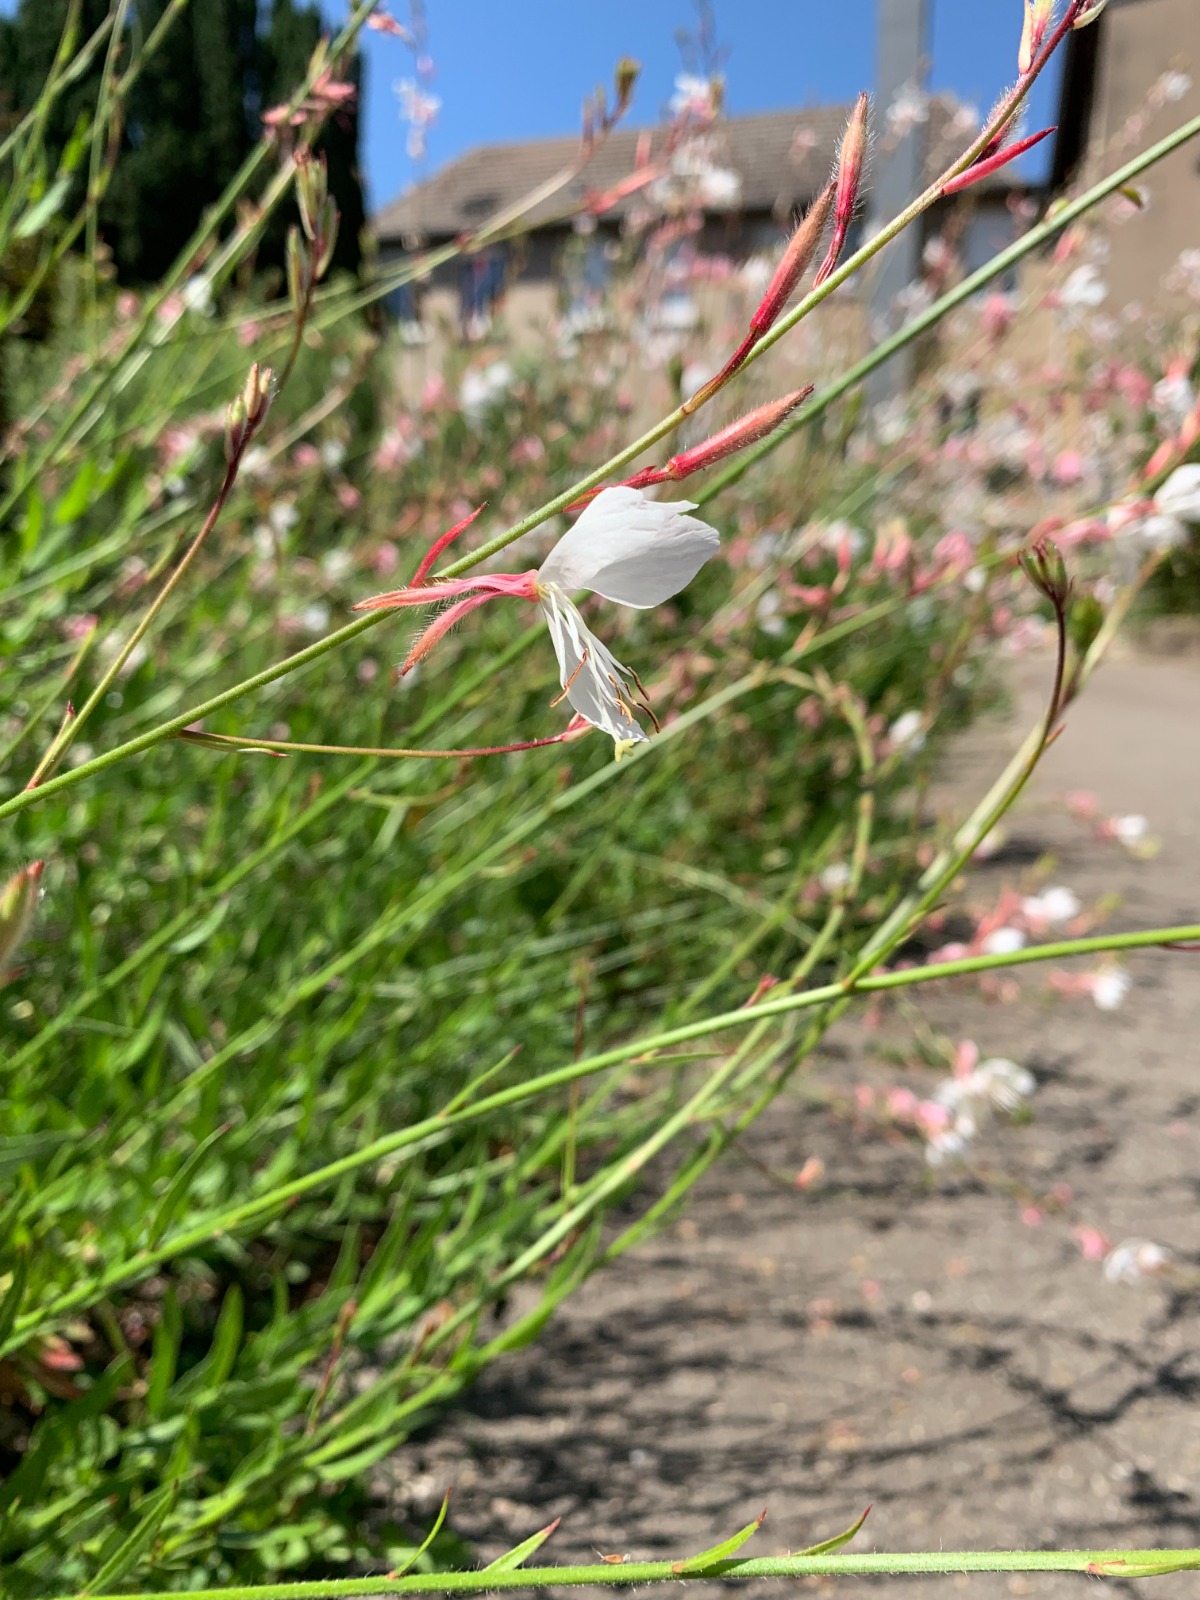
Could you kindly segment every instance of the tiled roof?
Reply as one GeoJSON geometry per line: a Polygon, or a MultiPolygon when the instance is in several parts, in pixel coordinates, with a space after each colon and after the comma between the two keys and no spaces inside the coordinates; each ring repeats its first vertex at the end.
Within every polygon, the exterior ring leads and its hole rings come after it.
{"type": "MultiPolygon", "coordinates": [[[[579,153],[578,137],[474,148],[376,213],[372,226],[380,240],[398,242],[407,236],[435,238],[455,236],[478,225],[502,207],[512,204],[573,162],[579,153]]],[[[786,212],[809,201],[830,172],[837,141],[850,111],[848,106],[826,106],[726,119],[717,126],[716,164],[736,171],[742,180],[741,210],[786,212]]],[[[580,175],[529,213],[528,220],[536,227],[573,212],[587,191],[606,191],[633,171],[641,130],[619,128],[609,136],[580,175]]],[[[650,133],[652,154],[662,147],[664,132],[661,128],[650,133]]],[[[625,201],[612,209],[619,216],[631,202],[625,201]]]]}
{"type": "MultiPolygon", "coordinates": [[[[576,136],[511,144],[476,147],[381,209],[372,220],[376,235],[385,245],[452,238],[474,229],[500,210],[518,201],[577,160],[579,143],[576,136]]],[[[712,132],[714,164],[735,171],[741,179],[740,212],[774,213],[784,222],[796,207],[805,207],[832,171],[837,145],[851,109],[847,104],[771,112],[721,120],[712,132]]],[[[639,141],[649,138],[652,158],[661,149],[666,134],[661,127],[653,130],[618,129],[602,144],[582,173],[526,213],[528,223],[535,228],[572,215],[588,191],[607,191],[633,172],[639,141]]],[[[953,106],[937,95],[930,100],[930,114],[920,131],[925,147],[925,167],[930,177],[966,142],[952,127],[953,106]]],[[[993,192],[1011,187],[1004,171],[978,186],[993,192]]],[[[620,201],[605,215],[621,217],[637,199],[620,201]]]]}

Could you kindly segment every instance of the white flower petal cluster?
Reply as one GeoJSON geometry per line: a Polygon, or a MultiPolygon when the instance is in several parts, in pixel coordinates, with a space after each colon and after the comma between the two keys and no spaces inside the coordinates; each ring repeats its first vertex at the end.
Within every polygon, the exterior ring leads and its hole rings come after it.
{"type": "Polygon", "coordinates": [[[1105,968],[1095,974],[1091,987],[1091,992],[1094,1003],[1098,1009],[1109,1011],[1117,1010],[1122,1004],[1132,984],[1132,979],[1127,970],[1116,965],[1105,968]]]}
{"type": "Polygon", "coordinates": [[[927,1141],[926,1158],[930,1165],[940,1165],[947,1159],[962,1155],[996,1112],[1016,1113],[1037,1089],[1036,1079],[1028,1069],[1007,1058],[991,1058],[982,1062],[966,1075],[946,1078],[935,1091],[932,1101],[946,1109],[950,1117],[945,1127],[934,1132],[927,1141]]]}
{"type": "Polygon", "coordinates": [[[633,676],[589,630],[569,596],[574,590],[589,590],[613,602],[637,609],[654,608],[683,589],[719,548],[719,534],[707,524],[686,514],[696,508],[693,502],[655,502],[636,489],[618,485],[602,491],[555,546],[536,575],[535,585],[558,659],[563,690],[573,709],[620,744],[647,738],[632,710],[635,697],[628,681],[633,676]]]}
{"type": "Polygon", "coordinates": [[[1104,1277],[1111,1283],[1135,1283],[1148,1276],[1155,1275],[1170,1263],[1173,1254],[1168,1249],[1152,1241],[1138,1238],[1131,1238],[1123,1241],[1113,1248],[1105,1259],[1103,1267],[1104,1277]]]}
{"type": "Polygon", "coordinates": [[[1035,928],[1053,928],[1068,923],[1080,914],[1082,904],[1072,890],[1065,886],[1058,885],[1048,888],[1039,895],[1024,898],[1022,902],[1022,913],[1035,928]]]}

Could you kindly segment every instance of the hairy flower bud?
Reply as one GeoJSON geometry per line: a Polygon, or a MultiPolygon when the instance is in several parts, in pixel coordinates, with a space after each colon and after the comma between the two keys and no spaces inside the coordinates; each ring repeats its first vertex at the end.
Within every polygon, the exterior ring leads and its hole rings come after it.
{"type": "Polygon", "coordinates": [[[1025,0],[1025,14],[1018,56],[1018,69],[1022,76],[1029,72],[1044,40],[1047,28],[1053,14],[1054,0],[1025,0]]]}
{"type": "Polygon", "coordinates": [[[762,299],[751,320],[751,329],[759,336],[769,330],[783,310],[802,276],[811,262],[820,243],[834,203],[836,188],[832,181],[816,198],[790,240],[762,299]]]}
{"type": "Polygon", "coordinates": [[[824,282],[835,269],[856,206],[866,156],[869,110],[869,97],[864,91],[859,96],[843,136],[839,152],[834,209],[834,232],[828,252],[814,279],[814,288],[824,282]]]}
{"type": "Polygon", "coordinates": [[[698,445],[671,458],[662,471],[663,479],[678,480],[742,450],[773,433],[813,392],[813,385],[808,385],[781,398],[757,408],[729,425],[698,445]]]}

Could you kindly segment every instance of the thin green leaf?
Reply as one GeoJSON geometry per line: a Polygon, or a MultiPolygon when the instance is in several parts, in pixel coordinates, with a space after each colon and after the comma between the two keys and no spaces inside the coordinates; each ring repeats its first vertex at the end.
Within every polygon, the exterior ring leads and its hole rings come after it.
{"type": "Polygon", "coordinates": [[[37,234],[61,208],[70,187],[70,176],[64,173],[54,182],[43,196],[24,214],[13,233],[14,240],[20,240],[37,234]]]}
{"type": "Polygon", "coordinates": [[[806,1549],[793,1553],[800,1556],[816,1556],[834,1552],[852,1540],[864,1524],[873,1506],[868,1505],[856,1522],[843,1532],[806,1549]]]}
{"type": "Polygon", "coordinates": [[[0,1304],[0,1344],[8,1337],[16,1320],[23,1300],[29,1272],[30,1256],[28,1250],[22,1249],[17,1253],[9,1287],[0,1304]]]}
{"type": "Polygon", "coordinates": [[[442,1503],[432,1528],[422,1543],[402,1566],[388,1575],[390,1579],[398,1578],[413,1568],[433,1544],[445,1521],[452,1492],[452,1486],[445,1491],[442,1503]]]}
{"type": "Polygon", "coordinates": [[[168,947],[172,954],[186,954],[196,949],[208,939],[220,926],[229,911],[230,902],[228,897],[223,897],[215,903],[206,915],[189,930],[168,947]]]}
{"type": "Polygon", "coordinates": [[[197,1171],[212,1148],[229,1130],[230,1124],[226,1123],[214,1130],[211,1134],[192,1150],[169,1185],[150,1224],[145,1247],[151,1250],[164,1237],[184,1200],[197,1171]]]}
{"type": "Polygon", "coordinates": [[[91,1582],[80,1592],[84,1594],[97,1591],[106,1592],[130,1573],[154,1539],[173,1506],[179,1487],[177,1482],[165,1486],[150,1496],[148,1502],[149,1508],[130,1534],[97,1572],[91,1582]]]}
{"type": "Polygon", "coordinates": [[[673,1563],[670,1570],[675,1575],[687,1575],[697,1573],[734,1556],[760,1528],[767,1513],[765,1508],[755,1520],[721,1543],[682,1561],[673,1563]]]}
{"type": "Polygon", "coordinates": [[[551,1537],[560,1524],[562,1518],[556,1518],[552,1523],[536,1532],[516,1547],[502,1555],[483,1569],[484,1572],[508,1571],[517,1569],[551,1537]]]}

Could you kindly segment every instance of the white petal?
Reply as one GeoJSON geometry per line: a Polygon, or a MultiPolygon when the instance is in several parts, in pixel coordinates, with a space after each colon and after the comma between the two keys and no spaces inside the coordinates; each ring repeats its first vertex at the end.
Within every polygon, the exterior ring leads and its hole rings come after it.
{"type": "Polygon", "coordinates": [[[609,734],[617,743],[644,741],[648,737],[635,719],[631,710],[632,694],[625,677],[627,671],[587,628],[574,604],[558,590],[547,587],[542,607],[558,659],[561,682],[570,705],[591,724],[609,734]]]}
{"type": "Polygon", "coordinates": [[[589,589],[615,602],[642,609],[658,605],[684,588],[719,547],[719,535],[706,523],[685,514],[694,508],[694,502],[654,502],[635,489],[619,486],[603,489],[550,553],[538,574],[540,582],[566,590],[589,589]]]}
{"type": "Polygon", "coordinates": [[[1200,463],[1188,463],[1175,469],[1161,486],[1154,498],[1156,509],[1164,515],[1185,521],[1195,522],[1200,521],[1200,463]]]}

